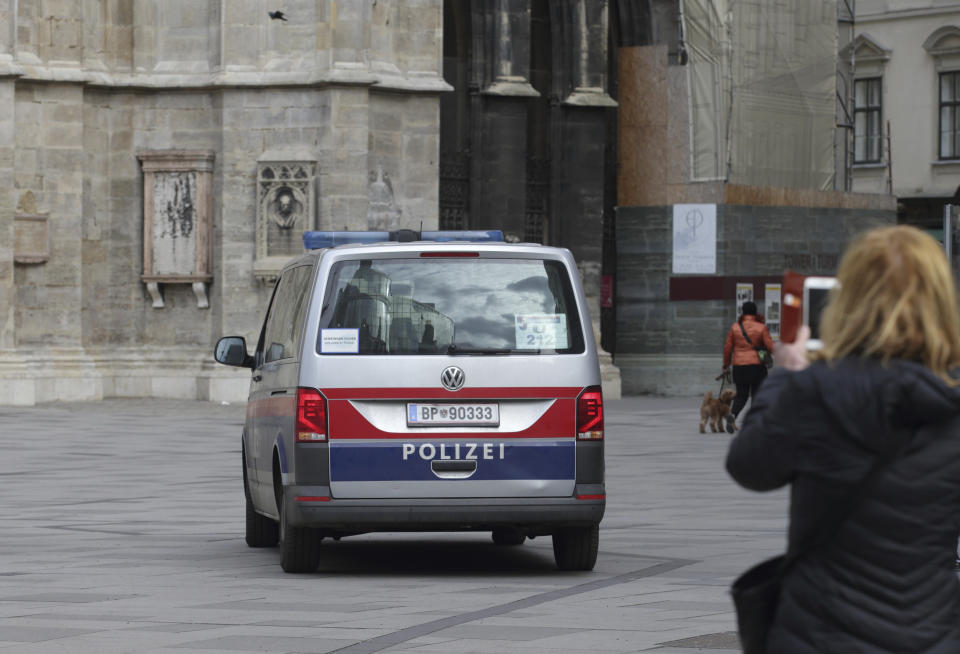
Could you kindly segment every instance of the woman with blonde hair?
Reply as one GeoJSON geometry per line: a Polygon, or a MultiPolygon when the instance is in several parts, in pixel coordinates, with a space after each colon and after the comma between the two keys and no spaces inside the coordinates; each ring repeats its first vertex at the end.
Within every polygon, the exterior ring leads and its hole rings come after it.
{"type": "Polygon", "coordinates": [[[960,313],[953,275],[940,245],[923,231],[907,226],[877,228],[856,239],[845,252],[820,327],[823,349],[811,356],[804,349],[809,330],[802,327],[798,341],[775,350],[776,369],[762,386],[727,454],[727,470],[740,485],[758,492],[791,485],[788,565],[781,573],[781,591],[766,643],[766,652],[778,654],[872,653],[955,654],[960,651],[960,583],[954,570],[955,549],[960,528],[960,384],[960,313]]]}

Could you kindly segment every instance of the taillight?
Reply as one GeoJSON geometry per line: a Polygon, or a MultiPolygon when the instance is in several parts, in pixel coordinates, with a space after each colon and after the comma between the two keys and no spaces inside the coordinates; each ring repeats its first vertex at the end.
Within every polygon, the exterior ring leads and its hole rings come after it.
{"type": "Polygon", "coordinates": [[[326,400],[317,390],[308,388],[297,388],[297,405],[296,438],[297,442],[317,442],[326,440],[326,400]]]}
{"type": "Polygon", "coordinates": [[[603,400],[601,388],[597,385],[585,389],[580,395],[577,401],[576,421],[577,427],[577,438],[581,440],[602,440],[604,436],[603,415],[603,400]]]}

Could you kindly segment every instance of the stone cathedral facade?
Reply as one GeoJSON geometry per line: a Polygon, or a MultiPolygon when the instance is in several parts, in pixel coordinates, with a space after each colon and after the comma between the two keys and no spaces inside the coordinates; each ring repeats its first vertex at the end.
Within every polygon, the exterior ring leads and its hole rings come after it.
{"type": "Polygon", "coordinates": [[[0,0],[0,402],[16,404],[120,396],[167,396],[221,400],[244,398],[246,379],[212,363],[211,344],[224,332],[255,336],[278,269],[291,255],[301,252],[303,229],[437,226],[440,95],[452,88],[442,77],[442,2],[286,0],[284,20],[270,18],[271,2],[223,0],[0,0]]]}
{"type": "Polygon", "coordinates": [[[614,202],[612,151],[617,106],[610,92],[610,8],[606,0],[284,0],[0,0],[0,405],[122,397],[170,397],[233,401],[246,398],[247,375],[213,364],[211,346],[222,334],[241,334],[254,341],[276,274],[286,260],[301,252],[304,229],[503,228],[511,237],[573,248],[598,314],[604,226],[614,202]]]}

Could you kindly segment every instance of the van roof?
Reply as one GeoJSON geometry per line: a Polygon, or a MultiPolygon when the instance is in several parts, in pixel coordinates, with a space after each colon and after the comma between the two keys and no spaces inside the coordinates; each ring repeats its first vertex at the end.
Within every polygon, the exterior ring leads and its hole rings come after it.
{"type": "Polygon", "coordinates": [[[506,252],[514,255],[545,256],[560,259],[570,251],[566,248],[560,248],[531,243],[482,242],[462,241],[410,241],[404,242],[388,241],[372,243],[348,243],[327,248],[311,250],[285,264],[284,269],[315,261],[325,254],[335,253],[338,258],[348,258],[361,255],[365,256],[402,253],[415,253],[427,250],[456,252],[466,250],[485,253],[506,252]]]}
{"type": "Polygon", "coordinates": [[[304,247],[309,250],[334,247],[345,244],[427,241],[443,242],[456,241],[485,242],[504,242],[502,230],[435,230],[419,231],[408,229],[400,229],[392,231],[306,231],[303,235],[304,247]]]}

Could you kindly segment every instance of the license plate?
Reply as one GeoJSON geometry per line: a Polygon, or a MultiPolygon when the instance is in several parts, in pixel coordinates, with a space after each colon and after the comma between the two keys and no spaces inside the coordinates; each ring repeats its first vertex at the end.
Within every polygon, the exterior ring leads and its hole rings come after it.
{"type": "Polygon", "coordinates": [[[499,405],[495,403],[459,403],[455,404],[421,403],[407,403],[407,426],[499,426],[499,405]]]}

